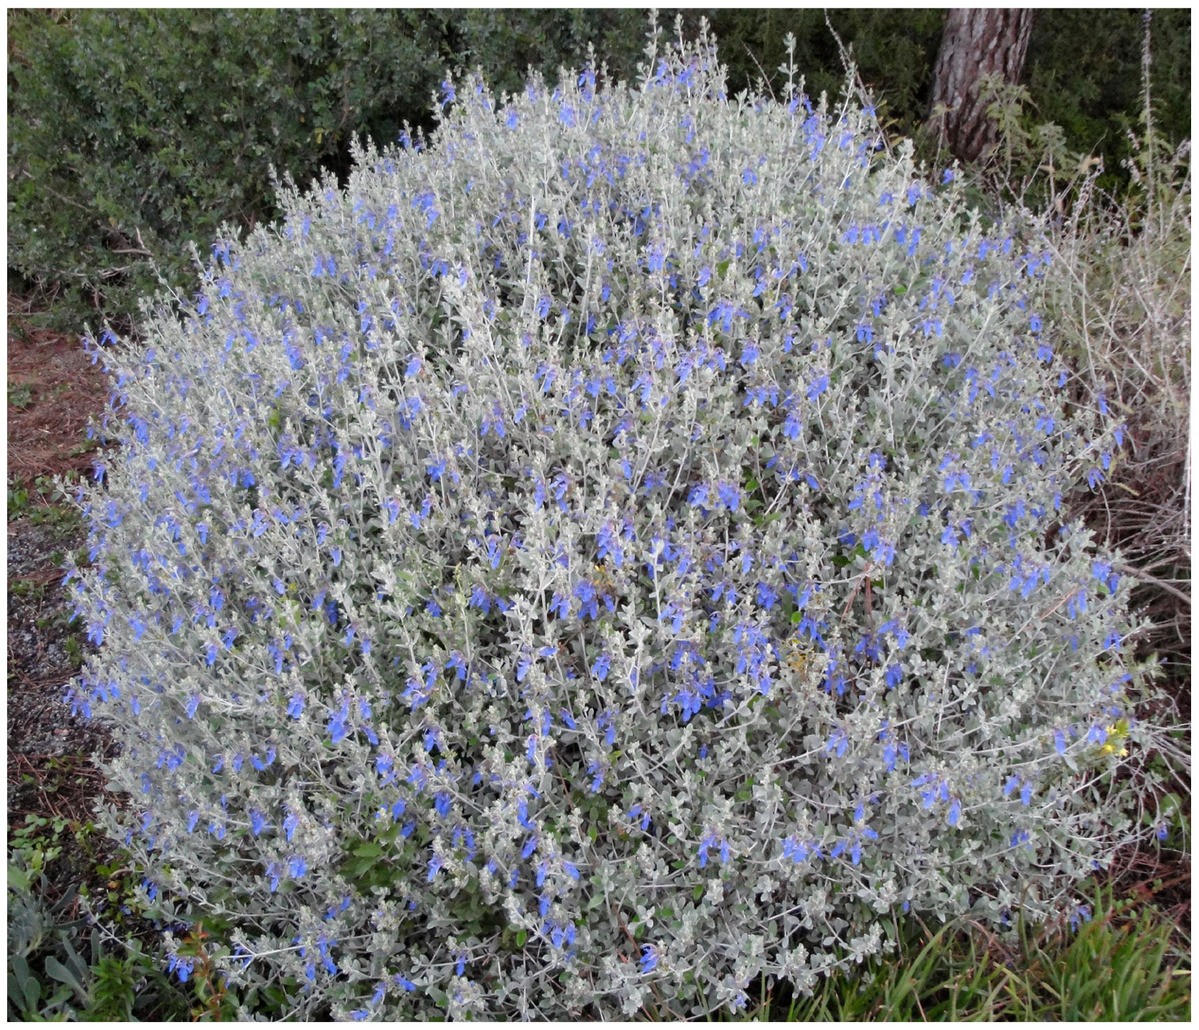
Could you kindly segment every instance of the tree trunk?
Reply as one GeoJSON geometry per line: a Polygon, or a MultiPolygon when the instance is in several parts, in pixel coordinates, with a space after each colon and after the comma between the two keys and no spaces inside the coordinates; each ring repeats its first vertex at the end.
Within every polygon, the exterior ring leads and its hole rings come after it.
{"type": "Polygon", "coordinates": [[[980,96],[983,76],[999,74],[1007,83],[1016,83],[1022,73],[1031,33],[1032,11],[1028,9],[970,9],[949,9],[935,70],[930,121],[941,141],[963,162],[974,162],[985,156],[995,143],[995,125],[986,115],[986,104],[980,96]]]}

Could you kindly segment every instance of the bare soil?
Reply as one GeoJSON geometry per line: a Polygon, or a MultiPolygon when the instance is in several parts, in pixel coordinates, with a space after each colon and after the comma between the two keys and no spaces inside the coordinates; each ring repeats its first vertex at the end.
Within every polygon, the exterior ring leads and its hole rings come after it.
{"type": "Polygon", "coordinates": [[[103,373],[87,359],[78,338],[30,327],[20,303],[10,298],[8,308],[7,375],[7,471],[9,506],[7,532],[7,795],[9,826],[19,825],[28,813],[85,823],[103,791],[92,756],[110,752],[112,744],[104,730],[72,714],[63,696],[87,643],[71,622],[71,609],[62,587],[64,558],[86,545],[84,528],[67,503],[55,501],[55,477],[90,474],[96,456],[85,435],[89,420],[102,412],[109,391],[103,373]]]}

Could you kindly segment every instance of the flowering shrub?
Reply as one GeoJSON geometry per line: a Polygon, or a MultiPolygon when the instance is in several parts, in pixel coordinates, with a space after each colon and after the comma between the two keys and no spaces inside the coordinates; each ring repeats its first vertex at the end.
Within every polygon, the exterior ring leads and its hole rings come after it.
{"type": "MultiPolygon", "coordinates": [[[[85,498],[94,568],[72,572],[81,617],[101,649],[70,693],[74,707],[111,723],[123,748],[110,778],[130,799],[110,817],[147,870],[146,888],[205,926],[233,986],[283,989],[291,1015],[538,1017],[633,1014],[646,1004],[679,1016],[743,1004],[754,977],[786,979],[803,991],[821,973],[881,949],[890,912],[1005,920],[1018,907],[1043,915],[1135,831],[1124,814],[1144,783],[1116,773],[1142,756],[1155,731],[1130,716],[1144,676],[1126,662],[1126,587],[1082,529],[1056,521],[1063,491],[1102,479],[1123,431],[1105,412],[1074,409],[1039,306],[1046,255],[1035,231],[984,225],[968,211],[950,172],[927,186],[907,154],[884,151],[870,110],[814,104],[796,88],[781,102],[727,98],[709,43],[656,59],[639,90],[597,89],[595,73],[498,102],[479,81],[444,85],[445,116],[432,144],[361,152],[347,188],[284,193],[284,222],[217,245],[197,299],[147,317],[143,345],[97,346],[115,379],[120,451],[85,498]]],[[[194,959],[175,949],[171,966],[186,979],[194,959]]]]}

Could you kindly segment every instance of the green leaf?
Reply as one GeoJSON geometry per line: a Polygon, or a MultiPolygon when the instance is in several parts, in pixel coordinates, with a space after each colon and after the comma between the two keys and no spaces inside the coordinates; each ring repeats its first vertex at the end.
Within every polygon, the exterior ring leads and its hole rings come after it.
{"type": "Polygon", "coordinates": [[[41,993],[41,985],[38,979],[31,974],[25,956],[13,954],[9,958],[9,994],[14,997],[19,993],[23,1003],[23,1012],[28,1015],[36,1012],[41,993]]]}
{"type": "Polygon", "coordinates": [[[351,852],[356,856],[362,858],[376,858],[383,855],[383,849],[378,843],[368,842],[357,847],[351,852]]]}
{"type": "Polygon", "coordinates": [[[47,975],[73,989],[82,997],[86,997],[87,991],[73,971],[68,968],[53,955],[46,957],[44,967],[47,975]]]}
{"type": "Polygon", "coordinates": [[[369,858],[348,861],[343,868],[345,876],[356,880],[367,874],[376,864],[374,860],[369,858]]]}
{"type": "Polygon", "coordinates": [[[28,891],[30,887],[29,879],[26,873],[19,867],[9,863],[8,868],[8,889],[21,892],[28,891]]]}

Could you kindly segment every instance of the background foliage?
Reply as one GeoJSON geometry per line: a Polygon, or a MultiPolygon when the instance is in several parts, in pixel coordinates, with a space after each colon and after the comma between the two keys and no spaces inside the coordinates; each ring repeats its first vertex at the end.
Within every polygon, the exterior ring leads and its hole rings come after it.
{"type": "MultiPolygon", "coordinates": [[[[945,12],[941,10],[849,9],[826,11],[817,9],[764,11],[743,9],[709,12],[734,91],[768,72],[773,85],[781,81],[777,69],[784,56],[783,39],[788,31],[798,38],[797,60],[813,92],[837,90],[842,66],[836,35],[852,53],[863,81],[878,94],[881,111],[893,120],[895,130],[913,136],[926,115],[945,12]]],[[[1126,131],[1137,119],[1141,86],[1142,11],[1126,9],[1036,11],[1024,78],[1040,119],[1060,125],[1071,150],[1102,153],[1113,185],[1120,174],[1120,161],[1131,153],[1126,131]]],[[[1185,10],[1153,11],[1153,72],[1160,128],[1176,144],[1190,135],[1190,12],[1185,10]]]]}
{"type": "MultiPolygon", "coordinates": [[[[35,286],[59,298],[59,316],[78,319],[81,303],[112,316],[130,315],[162,275],[180,285],[190,274],[189,242],[205,248],[226,220],[244,229],[275,216],[271,167],[305,187],[325,168],[344,177],[354,134],[394,142],[404,122],[430,128],[434,93],[447,67],[480,68],[498,93],[519,90],[530,65],[553,79],[559,64],[578,64],[592,44],[614,79],[632,79],[647,27],[641,10],[390,11],[250,10],[10,11],[9,22],[9,264],[22,291],[35,286]]],[[[685,12],[689,29],[706,13],[717,37],[733,93],[765,76],[776,89],[784,35],[796,35],[798,65],[814,95],[838,88],[844,66],[833,30],[852,51],[864,81],[878,93],[885,126],[912,135],[925,115],[944,12],[932,10],[843,10],[819,10],[715,10],[685,12]]],[[[1141,14],[1135,11],[1038,11],[1026,75],[1036,118],[1061,124],[1068,148],[1082,153],[1101,148],[1112,187],[1130,147],[1124,131],[1139,111],[1141,14]]],[[[1174,144],[1189,136],[1189,11],[1155,12],[1154,77],[1159,130],[1174,144]]]]}
{"type": "Polygon", "coordinates": [[[322,165],[338,167],[352,131],[395,137],[401,112],[409,108],[440,70],[444,15],[391,12],[385,19],[372,12],[280,11],[140,11],[10,12],[10,264],[35,285],[67,287],[103,309],[127,313],[155,282],[151,257],[170,280],[179,281],[189,267],[187,240],[209,241],[222,220],[246,227],[271,217],[271,167],[306,180],[322,165]]]}

